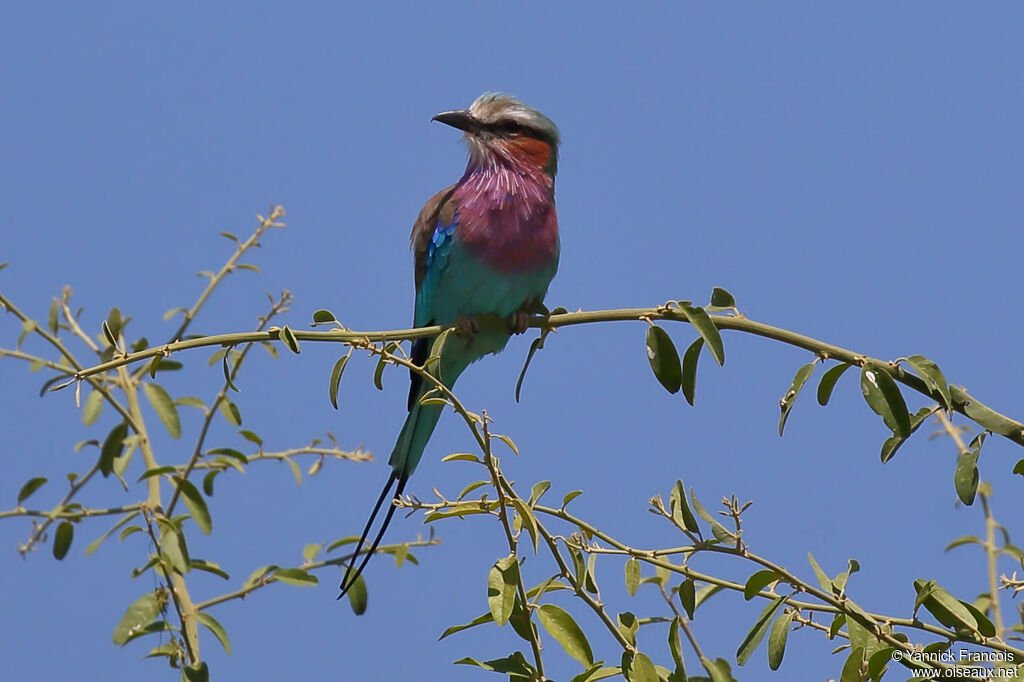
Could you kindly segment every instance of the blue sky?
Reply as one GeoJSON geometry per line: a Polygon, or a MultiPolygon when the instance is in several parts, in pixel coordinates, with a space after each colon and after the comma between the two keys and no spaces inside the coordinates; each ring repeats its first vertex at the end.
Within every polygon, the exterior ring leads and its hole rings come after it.
{"type": "MultiPolygon", "coordinates": [[[[162,312],[191,302],[203,286],[193,273],[219,266],[231,251],[219,230],[247,234],[272,202],[286,206],[289,229],[269,235],[254,258],[262,273],[239,273],[218,291],[194,332],[244,331],[264,308],[264,293],[290,289],[297,298],[288,322],[299,328],[321,307],[358,329],[403,328],[412,317],[412,278],[407,233],[423,201],[462,174],[465,153],[455,132],[429,119],[491,90],[514,93],[558,122],[564,136],[557,190],[563,257],[547,303],[589,309],[656,305],[673,298],[705,302],[713,285],[728,288],[748,316],[887,359],[921,352],[990,405],[1019,418],[1024,370],[1012,349],[1024,326],[1019,315],[1024,99],[1020,55],[1024,9],[1011,3],[650,3],[413,3],[185,4],[173,8],[120,4],[9,7],[0,49],[5,94],[0,112],[0,262],[0,291],[43,319],[52,296],[68,283],[94,332],[113,304],[134,317],[130,331],[158,339],[172,332],[162,312]]],[[[537,358],[518,406],[511,393],[529,341],[517,338],[503,355],[472,366],[458,386],[466,404],[489,412],[523,451],[502,464],[522,488],[550,479],[553,497],[580,488],[575,512],[638,546],[674,545],[683,541],[646,511],[646,500],[682,477],[708,503],[730,493],[755,501],[744,526],[751,547],[809,578],[808,550],[834,574],[853,556],[862,563],[851,592],[866,608],[908,616],[916,577],[934,578],[965,599],[985,590],[983,556],[968,548],[942,553],[950,539],[982,532],[980,509],[955,506],[952,445],[920,434],[883,467],[877,455],[886,434],[848,374],[827,411],[801,395],[782,440],[777,436],[778,402],[807,353],[752,337],[726,333],[727,366],[701,365],[695,408],[664,392],[649,374],[639,322],[564,329],[537,358]]],[[[318,588],[274,587],[214,612],[232,636],[233,656],[205,644],[216,679],[478,679],[485,674],[450,661],[503,656],[523,643],[508,630],[481,629],[436,642],[443,629],[486,611],[486,571],[505,552],[497,525],[477,518],[438,525],[443,545],[419,551],[420,567],[370,564],[370,611],[360,619],[334,600],[337,575],[327,573],[318,588]]],[[[262,563],[298,564],[302,546],[357,532],[387,472],[384,461],[403,418],[407,378],[391,370],[382,393],[372,388],[372,362],[358,361],[345,373],[339,413],[329,407],[325,386],[338,349],[306,344],[300,357],[256,358],[241,380],[243,417],[274,449],[298,445],[329,430],[347,447],[365,446],[379,456],[373,464],[332,463],[298,489],[286,467],[253,466],[244,478],[223,476],[211,504],[216,531],[193,551],[221,563],[236,584],[262,563]]],[[[104,522],[81,527],[68,559],[58,564],[43,550],[23,561],[15,552],[28,524],[0,521],[3,622],[0,646],[11,679],[173,679],[137,642],[118,652],[109,635],[127,604],[153,584],[126,577],[144,551],[141,544],[111,542],[86,559],[84,545],[107,528],[104,522]]],[[[0,508],[10,508],[24,479],[86,468],[73,443],[108,432],[113,416],[85,429],[68,394],[35,395],[43,378],[7,360],[0,365],[3,392],[0,508]]],[[[452,496],[479,473],[439,459],[472,443],[450,414],[439,427],[408,491],[428,499],[434,486],[452,496]]],[[[730,659],[761,606],[721,595],[699,612],[694,626],[705,652],[730,659]]],[[[991,438],[979,466],[995,489],[994,513],[1014,531],[1021,519],[1021,479],[1009,473],[1021,450],[991,438]]],[[[813,680],[838,675],[843,660],[818,633],[793,633],[783,669],[813,680]]],[[[597,571],[611,609],[660,613],[654,593],[626,597],[619,563],[610,560],[597,571]]],[[[202,352],[189,357],[191,371],[164,381],[173,395],[212,395],[221,379],[202,352]]],[[[616,645],[581,608],[562,600],[581,620],[598,655],[617,661],[616,645]]],[[[579,667],[547,640],[551,677],[569,679],[579,667]]],[[[697,567],[743,580],[754,567],[698,560],[697,567]]],[[[641,633],[641,647],[667,662],[664,629],[641,633]]],[[[427,531],[415,516],[392,524],[391,542],[427,531]]],[[[770,676],[761,651],[738,673],[743,680],[770,676]]],[[[105,480],[90,501],[137,498],[105,480]]],[[[187,437],[159,443],[165,458],[183,460],[187,437]]],[[[218,423],[215,442],[240,447],[235,431],[218,423]]],[[[5,347],[20,327],[9,315],[0,320],[5,347]]],[[[550,567],[530,556],[526,567],[539,583],[550,567]]],[[[678,345],[689,343],[691,328],[670,327],[678,345]]],[[[202,597],[223,589],[212,579],[195,587],[202,597]]],[[[32,500],[53,504],[55,485],[32,500]]]]}

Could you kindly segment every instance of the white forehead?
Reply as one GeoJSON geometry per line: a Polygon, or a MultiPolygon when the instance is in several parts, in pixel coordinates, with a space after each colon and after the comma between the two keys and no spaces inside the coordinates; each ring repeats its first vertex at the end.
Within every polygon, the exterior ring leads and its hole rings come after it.
{"type": "Polygon", "coordinates": [[[509,119],[514,120],[523,125],[532,127],[547,133],[557,140],[558,136],[558,130],[553,121],[540,112],[526,105],[513,96],[497,93],[485,93],[476,99],[470,107],[469,111],[476,118],[486,124],[509,119]]]}

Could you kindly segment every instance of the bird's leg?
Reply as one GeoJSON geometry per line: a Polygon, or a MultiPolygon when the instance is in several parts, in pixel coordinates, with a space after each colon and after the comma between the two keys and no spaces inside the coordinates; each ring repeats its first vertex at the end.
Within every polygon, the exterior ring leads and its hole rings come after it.
{"type": "Polygon", "coordinates": [[[509,320],[509,330],[511,333],[516,335],[524,333],[529,327],[529,323],[532,316],[532,313],[524,309],[521,309],[512,314],[509,320]]]}
{"type": "Polygon", "coordinates": [[[476,318],[472,316],[465,316],[461,315],[457,317],[455,324],[455,332],[458,337],[464,339],[469,339],[479,332],[479,324],[476,318]]]}

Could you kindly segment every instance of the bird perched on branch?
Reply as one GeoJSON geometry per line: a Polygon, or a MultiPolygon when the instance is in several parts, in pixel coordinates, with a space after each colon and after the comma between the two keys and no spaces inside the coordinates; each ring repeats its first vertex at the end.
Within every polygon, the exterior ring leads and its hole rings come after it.
{"type": "MultiPolygon", "coordinates": [[[[490,93],[478,97],[468,109],[442,112],[431,119],[462,130],[470,156],[462,179],[428,199],[412,229],[411,242],[415,257],[415,326],[456,325],[456,331],[446,341],[433,374],[450,389],[468,364],[504,348],[512,333],[524,332],[531,313],[544,311],[542,303],[558,265],[559,241],[554,192],[560,131],[548,117],[510,96],[490,93]],[[475,318],[486,315],[508,318],[507,326],[481,326],[475,318]]],[[[367,523],[341,585],[341,597],[353,586],[377,547],[395,511],[395,504],[420,460],[443,407],[419,402],[431,389],[419,374],[411,372],[408,414],[389,460],[392,471],[367,523]],[[382,525],[357,570],[354,565],[375,518],[393,486],[394,493],[382,525]]],[[[427,359],[432,339],[420,339],[413,342],[411,359],[421,367],[427,359]]]]}

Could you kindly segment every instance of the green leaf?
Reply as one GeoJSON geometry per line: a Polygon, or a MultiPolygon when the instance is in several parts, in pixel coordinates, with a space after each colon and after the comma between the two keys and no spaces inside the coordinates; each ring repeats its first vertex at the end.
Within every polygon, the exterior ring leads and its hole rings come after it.
{"type": "Polygon", "coordinates": [[[580,495],[583,494],[583,490],[576,490],[568,493],[563,497],[562,508],[563,509],[574,499],[580,495]]]}
{"type": "Polygon", "coordinates": [[[718,365],[724,365],[725,358],[724,347],[719,331],[703,308],[681,303],[680,308],[692,325],[704,340],[718,365]]]}
{"type": "Polygon", "coordinates": [[[714,287],[711,295],[709,309],[713,308],[717,310],[727,310],[737,308],[734,296],[729,292],[723,288],[719,287],[714,287]]]}
{"type": "Polygon", "coordinates": [[[952,628],[965,628],[971,631],[979,631],[978,623],[971,611],[960,601],[955,598],[946,590],[933,581],[926,581],[922,579],[918,579],[913,582],[918,595],[915,605],[915,612],[918,605],[923,605],[942,625],[952,628]]]}
{"type": "MultiPolygon", "coordinates": [[[[184,658],[185,654],[179,642],[175,641],[171,642],[167,642],[151,649],[143,658],[152,658],[165,657],[172,659],[184,658]]],[[[167,627],[163,629],[171,629],[169,624],[164,621],[167,627]]]]}
{"type": "Polygon", "coordinates": [[[764,569],[756,572],[749,577],[744,586],[744,596],[745,600],[749,601],[759,594],[761,590],[770,584],[781,580],[783,578],[777,572],[771,569],[764,569]]]}
{"type": "Polygon", "coordinates": [[[95,423],[102,412],[103,402],[103,394],[96,390],[92,390],[86,400],[82,412],[82,420],[84,425],[89,426],[95,423]]]}
{"type": "Polygon", "coordinates": [[[958,497],[964,504],[969,506],[973,504],[980,479],[977,463],[980,452],[969,449],[958,456],[954,476],[954,484],[958,497]]]}
{"type": "Polygon", "coordinates": [[[302,475],[301,470],[298,464],[290,457],[286,457],[285,460],[289,465],[295,479],[297,486],[301,486],[302,482],[302,475]]]}
{"type": "Polygon", "coordinates": [[[348,353],[340,358],[335,364],[330,375],[329,388],[329,398],[334,409],[338,410],[338,390],[342,374],[354,349],[350,349],[348,353]]]}
{"type": "Polygon", "coordinates": [[[69,520],[64,520],[59,523],[56,531],[52,549],[53,557],[58,560],[63,560],[69,550],[73,540],[74,530],[73,524],[69,520]]]}
{"type": "MultiPolygon", "coordinates": [[[[902,437],[894,433],[894,435],[887,439],[883,444],[880,454],[882,463],[889,461],[895,454],[899,448],[909,437],[902,437]]],[[[932,408],[926,407],[921,407],[915,415],[911,415],[911,435],[918,429],[933,412],[932,408]]]]}
{"type": "Polygon", "coordinates": [[[452,453],[445,456],[441,459],[441,463],[453,461],[464,461],[481,462],[480,457],[472,453],[452,453]]]}
{"type": "Polygon", "coordinates": [[[299,343],[290,327],[285,325],[280,329],[279,336],[280,340],[295,354],[299,354],[300,350],[299,343]]]}
{"type": "Polygon", "coordinates": [[[655,376],[665,389],[671,393],[677,392],[681,385],[681,369],[679,357],[675,347],[668,333],[662,328],[656,325],[649,325],[646,334],[646,352],[650,365],[655,376]]]}
{"type": "Polygon", "coordinates": [[[218,564],[202,559],[194,558],[190,560],[190,568],[213,574],[225,580],[231,579],[230,578],[229,574],[222,569],[218,564]]]}
{"type": "Polygon", "coordinates": [[[547,491],[551,485],[550,481],[545,480],[537,483],[532,487],[530,496],[528,503],[531,508],[535,506],[539,502],[541,498],[547,491]]]}
{"type": "Polygon", "coordinates": [[[699,534],[700,530],[699,526],[686,500],[685,490],[682,480],[677,480],[670,494],[670,508],[672,517],[675,523],[681,526],[691,532],[699,534]]]}
{"type": "Polygon", "coordinates": [[[239,434],[246,440],[255,444],[260,448],[264,445],[262,440],[257,434],[250,430],[239,430],[239,434]]]}
{"type": "Polygon", "coordinates": [[[160,548],[161,552],[174,570],[183,575],[188,573],[191,567],[189,557],[188,550],[184,535],[172,528],[168,527],[164,527],[160,541],[160,548]]]}
{"type": "Polygon", "coordinates": [[[803,365],[798,369],[789,389],[780,401],[781,413],[778,428],[780,437],[783,435],[784,428],[790,412],[796,399],[807,380],[813,372],[814,368],[814,362],[803,365]]]}
{"type": "Polygon", "coordinates": [[[794,611],[789,611],[777,619],[773,625],[769,635],[768,646],[768,659],[770,669],[777,670],[781,665],[783,659],[789,631],[794,615],[794,611]]]}
{"type": "Polygon", "coordinates": [[[644,654],[640,652],[636,652],[633,656],[629,669],[629,674],[626,679],[630,682],[659,682],[659,676],[652,661],[644,654]]]}
{"type": "Polygon", "coordinates": [[[119,646],[124,646],[130,639],[133,634],[154,621],[159,614],[164,600],[160,591],[154,591],[145,594],[130,605],[121,618],[113,633],[113,643],[119,646]]]}
{"type": "Polygon", "coordinates": [[[212,367],[217,361],[223,361],[228,352],[229,352],[230,348],[221,348],[221,349],[213,353],[208,360],[208,366],[212,367]]]}
{"type": "Polygon", "coordinates": [[[209,456],[216,455],[224,455],[244,464],[248,464],[249,460],[248,457],[238,450],[233,448],[220,447],[222,448],[214,448],[207,451],[205,455],[209,456]]]}
{"type": "Polygon", "coordinates": [[[308,563],[313,561],[323,547],[323,543],[312,543],[304,546],[302,553],[304,561],[308,563]]]}
{"type": "Polygon", "coordinates": [[[829,628],[828,635],[828,639],[831,640],[835,638],[842,626],[846,624],[846,618],[845,614],[836,614],[829,628]]]}
{"type": "Polygon", "coordinates": [[[203,411],[206,411],[206,405],[200,398],[192,396],[183,396],[176,399],[174,402],[176,406],[182,406],[193,407],[203,411]]]}
{"type": "Polygon", "coordinates": [[[225,629],[215,618],[208,613],[200,611],[196,613],[196,619],[210,630],[222,645],[227,654],[231,654],[231,648],[229,639],[225,629]]]}
{"type": "Polygon", "coordinates": [[[621,670],[618,666],[609,667],[605,667],[602,662],[597,662],[572,678],[570,682],[595,682],[622,674],[621,670]]]}
{"type": "Polygon", "coordinates": [[[116,348],[117,344],[116,337],[106,321],[103,321],[101,324],[102,331],[105,338],[110,347],[116,348]]]}
{"type": "Polygon", "coordinates": [[[625,577],[626,589],[630,596],[635,596],[640,583],[640,567],[639,562],[636,557],[630,557],[625,564],[625,577]]]}
{"type": "Polygon", "coordinates": [[[948,545],[946,547],[944,551],[948,551],[956,547],[969,544],[974,544],[983,545],[982,540],[976,536],[963,536],[953,541],[948,545]]]}
{"type": "Polygon", "coordinates": [[[99,469],[102,475],[106,478],[113,470],[114,460],[122,454],[124,447],[124,440],[127,436],[127,432],[128,428],[126,422],[122,421],[111,429],[104,441],[101,447],[101,452],[99,460],[99,469]]]}
{"type": "MultiPolygon", "coordinates": [[[[368,593],[364,577],[360,574],[349,588],[346,596],[355,615],[362,615],[366,611],[368,604],[368,593]]],[[[347,582],[348,571],[346,571],[346,580],[347,582]]]]}
{"type": "MultiPolygon", "coordinates": [[[[232,369],[229,365],[229,354],[225,354],[222,358],[222,372],[226,385],[232,390],[236,392],[240,392],[236,385],[234,383],[232,377],[232,369]]],[[[240,355],[236,361],[235,368],[239,367],[241,360],[240,355]]],[[[155,377],[155,371],[150,374],[155,377]]]]}
{"type": "Polygon", "coordinates": [[[695,609],[698,604],[695,591],[695,581],[691,578],[686,578],[680,585],[678,590],[681,603],[689,619],[693,621],[695,609]]]}
{"type": "Polygon", "coordinates": [[[943,374],[937,365],[926,357],[919,355],[912,355],[907,358],[907,362],[924,381],[931,391],[939,394],[939,402],[945,410],[952,409],[952,398],[948,384],[943,374]]]}
{"type": "Polygon", "coordinates": [[[686,350],[684,353],[681,366],[681,387],[683,395],[687,402],[692,406],[694,405],[696,380],[699,356],[704,345],[704,338],[698,337],[686,350]]]}
{"type": "Polygon", "coordinates": [[[892,654],[896,651],[896,647],[885,647],[873,653],[869,658],[867,672],[870,679],[877,682],[883,675],[888,663],[892,662],[892,654]]]}
{"type": "Polygon", "coordinates": [[[219,401],[219,409],[221,413],[228,422],[234,426],[240,426],[242,422],[240,412],[236,404],[226,399],[219,401]]]}
{"type": "Polygon", "coordinates": [[[838,380],[844,372],[852,366],[848,363],[841,363],[827,370],[821,379],[817,391],[817,401],[821,406],[825,406],[829,403],[832,392],[838,380]]]}
{"type": "Polygon", "coordinates": [[[21,488],[18,493],[17,498],[16,505],[20,506],[27,499],[44,484],[49,480],[44,477],[35,477],[28,480],[21,488]]]}
{"type": "Polygon", "coordinates": [[[59,328],[59,316],[58,318],[59,307],[58,300],[54,297],[48,312],[48,328],[52,334],[57,335],[59,328]]]}
{"type": "Polygon", "coordinates": [[[559,642],[568,654],[586,667],[594,663],[591,648],[584,634],[569,613],[554,604],[543,604],[537,610],[539,619],[543,627],[555,640],[559,642]]]}
{"type": "Polygon", "coordinates": [[[978,625],[977,630],[984,637],[994,637],[996,633],[994,625],[987,617],[984,613],[975,606],[967,601],[959,600],[960,604],[964,606],[971,613],[978,625]]]}
{"type": "Polygon", "coordinates": [[[181,495],[181,497],[189,512],[199,528],[204,534],[209,535],[212,530],[212,522],[207,505],[202,495],[189,479],[175,479],[175,482],[181,495]]]}
{"type": "Polygon", "coordinates": [[[687,678],[685,669],[682,645],[680,633],[680,617],[674,617],[670,625],[668,639],[671,654],[675,665],[675,669],[673,673],[674,678],[673,682],[678,679],[681,682],[685,682],[687,678]]]}
{"type": "Polygon", "coordinates": [[[185,682],[209,682],[209,672],[208,665],[205,661],[202,661],[188,665],[182,669],[182,675],[185,682]]]}
{"type": "Polygon", "coordinates": [[[636,646],[636,635],[639,628],[639,622],[634,614],[629,611],[617,614],[617,628],[619,632],[632,646],[636,646]]]}
{"type": "Polygon", "coordinates": [[[490,612],[479,616],[468,623],[459,625],[452,626],[446,629],[439,638],[439,641],[457,632],[483,624],[493,622],[494,618],[490,612]]]}
{"type": "Polygon", "coordinates": [[[882,417],[888,427],[900,436],[905,437],[909,436],[911,427],[910,416],[905,402],[896,383],[888,371],[877,364],[868,362],[861,369],[861,389],[867,403],[875,413],[882,417]]]}
{"type": "Polygon", "coordinates": [[[706,659],[702,661],[703,666],[710,676],[712,682],[734,682],[729,664],[726,660],[719,658],[713,661],[706,659]]]}
{"type": "Polygon", "coordinates": [[[515,443],[509,436],[502,434],[492,434],[492,437],[500,440],[506,444],[513,452],[517,456],[519,455],[519,451],[518,447],[515,443]]]}
{"type": "Polygon", "coordinates": [[[318,578],[305,570],[298,568],[278,568],[273,574],[273,578],[285,583],[298,586],[310,586],[318,584],[318,578]]]}
{"type": "Polygon", "coordinates": [[[746,636],[737,651],[736,658],[738,664],[742,666],[746,663],[767,632],[772,619],[777,611],[786,601],[789,597],[777,597],[767,605],[746,636]]]}
{"type": "Polygon", "coordinates": [[[515,556],[510,555],[497,561],[489,571],[488,578],[487,599],[490,612],[496,624],[500,626],[504,625],[511,615],[515,600],[519,574],[515,556]]]}
{"type": "Polygon", "coordinates": [[[509,674],[511,682],[522,682],[529,680],[536,679],[536,670],[526,660],[524,655],[517,651],[512,655],[504,658],[481,662],[475,659],[468,657],[457,660],[454,664],[468,664],[477,666],[489,671],[509,674]]]}
{"type": "Polygon", "coordinates": [[[171,436],[176,439],[181,436],[181,426],[177,409],[168,393],[158,384],[146,381],[143,386],[147,398],[171,436]]]}
{"type": "Polygon", "coordinates": [[[811,553],[808,551],[808,556],[809,562],[814,572],[821,589],[827,594],[831,594],[833,589],[832,581],[820,566],[811,553]]]}
{"type": "Polygon", "coordinates": [[[438,365],[445,347],[450,336],[454,331],[453,327],[444,331],[433,340],[429,354],[424,366],[427,372],[435,376],[439,376],[438,365]]]}
{"type": "Polygon", "coordinates": [[[693,489],[691,487],[690,492],[690,499],[697,514],[711,526],[714,537],[723,542],[728,542],[737,540],[735,534],[728,530],[703,507],[697,498],[693,489]]]}
{"type": "Polygon", "coordinates": [[[313,315],[313,319],[314,325],[335,322],[337,317],[330,311],[325,309],[321,309],[316,311],[313,315]]]}
{"type": "Polygon", "coordinates": [[[110,311],[108,315],[107,321],[108,328],[115,338],[120,337],[124,326],[126,322],[118,308],[114,307],[110,311]]]}
{"type": "Polygon", "coordinates": [[[525,379],[526,374],[534,356],[538,350],[543,348],[546,335],[542,330],[540,335],[532,341],[529,351],[516,383],[514,395],[517,404],[520,400],[521,389],[525,379]]]}
{"type": "Polygon", "coordinates": [[[145,470],[137,479],[138,482],[154,476],[158,476],[163,474],[172,473],[177,471],[177,467],[169,465],[165,465],[145,470]]]}
{"type": "Polygon", "coordinates": [[[962,386],[950,386],[951,395],[954,402],[963,405],[964,413],[970,418],[986,429],[1003,436],[1018,437],[1021,433],[1021,424],[993,410],[973,399],[962,386]]]}
{"type": "Polygon", "coordinates": [[[397,347],[397,343],[391,342],[384,347],[383,352],[379,357],[373,376],[373,382],[375,387],[379,390],[383,390],[382,379],[383,373],[388,361],[388,354],[393,353],[397,347]]]}
{"type": "Polygon", "coordinates": [[[538,523],[531,508],[523,501],[517,497],[512,497],[511,502],[523,524],[530,536],[535,552],[539,552],[539,542],[540,536],[538,530],[538,523]]]}
{"type": "Polygon", "coordinates": [[[851,647],[851,651],[843,666],[840,677],[840,682],[861,682],[862,678],[860,671],[864,660],[864,651],[862,647],[851,647]]]}

